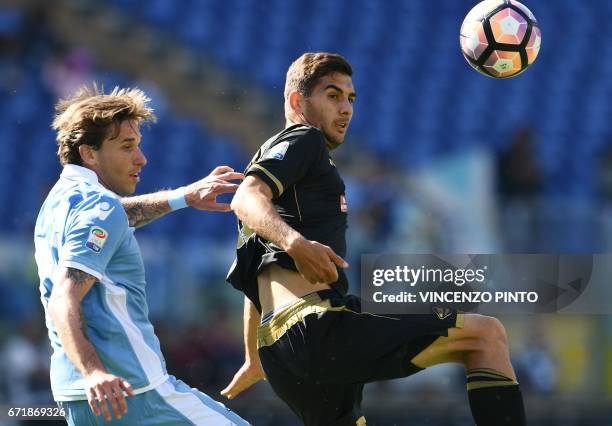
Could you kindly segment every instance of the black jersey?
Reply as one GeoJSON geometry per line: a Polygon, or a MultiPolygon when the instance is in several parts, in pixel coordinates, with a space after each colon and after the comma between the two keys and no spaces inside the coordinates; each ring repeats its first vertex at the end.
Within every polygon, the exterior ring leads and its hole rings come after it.
{"type": "MultiPolygon", "coordinates": [[[[282,219],[306,238],[330,246],[341,258],[346,255],[347,208],[345,198],[345,185],[330,157],[322,132],[316,128],[304,125],[294,125],[284,130],[264,143],[255,155],[246,170],[245,175],[254,174],[268,184],[273,194],[272,202],[282,219]]],[[[287,269],[297,270],[292,258],[279,247],[254,233],[239,221],[239,232],[237,248],[237,257],[228,274],[227,280],[236,288],[244,292],[261,312],[257,288],[257,276],[264,267],[272,263],[276,263],[287,269]]],[[[349,286],[343,270],[338,268],[339,279],[335,284],[344,294],[349,286]]]]}

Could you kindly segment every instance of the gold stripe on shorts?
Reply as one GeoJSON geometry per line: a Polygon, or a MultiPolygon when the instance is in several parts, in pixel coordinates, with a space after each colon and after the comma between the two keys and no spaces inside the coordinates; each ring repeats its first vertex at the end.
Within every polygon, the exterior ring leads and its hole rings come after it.
{"type": "Polygon", "coordinates": [[[258,348],[272,345],[278,340],[294,325],[304,320],[307,315],[315,313],[323,313],[329,311],[349,311],[345,306],[333,307],[328,299],[322,300],[318,293],[311,293],[299,299],[294,303],[275,314],[271,320],[258,328],[258,348]]]}

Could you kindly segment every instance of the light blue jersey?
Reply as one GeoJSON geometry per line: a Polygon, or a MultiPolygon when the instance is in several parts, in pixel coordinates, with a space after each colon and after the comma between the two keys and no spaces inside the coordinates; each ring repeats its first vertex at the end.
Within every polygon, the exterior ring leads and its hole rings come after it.
{"type": "Polygon", "coordinates": [[[101,185],[93,171],[76,165],[66,165],[59,180],[51,190],[40,211],[35,228],[35,255],[40,278],[40,291],[53,352],[51,359],[51,382],[54,398],[58,401],[85,400],[86,396],[83,377],[66,355],[47,307],[58,268],[71,267],[88,273],[98,279],[81,303],[87,335],[109,373],[125,378],[137,394],[156,388],[167,380],[168,376],[158,340],[148,317],[148,307],[145,295],[145,272],[140,250],[118,196],[101,185]]]}
{"type": "Polygon", "coordinates": [[[51,359],[51,384],[54,397],[66,413],[68,426],[101,425],[156,425],[249,426],[247,422],[210,397],[167,374],[159,343],[148,317],[148,308],[145,293],[145,272],[140,250],[118,196],[101,185],[94,171],[75,165],[66,165],[59,180],[51,190],[40,211],[35,228],[35,255],[40,277],[40,291],[53,352],[51,359]],[[48,304],[57,271],[62,267],[71,267],[88,273],[99,279],[82,300],[81,305],[87,335],[109,373],[125,378],[132,386],[136,395],[127,398],[128,412],[124,418],[107,423],[100,417],[94,416],[87,402],[83,377],[66,355],[48,310],[48,304]]]}

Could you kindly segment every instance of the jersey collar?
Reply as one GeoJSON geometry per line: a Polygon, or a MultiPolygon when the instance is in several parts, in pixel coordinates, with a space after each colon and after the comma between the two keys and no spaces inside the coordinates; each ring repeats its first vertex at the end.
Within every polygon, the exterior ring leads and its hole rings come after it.
{"type": "Polygon", "coordinates": [[[73,164],[66,164],[63,168],[61,175],[62,178],[66,178],[72,180],[82,181],[94,185],[101,186],[97,174],[93,170],[80,166],[73,164]]]}

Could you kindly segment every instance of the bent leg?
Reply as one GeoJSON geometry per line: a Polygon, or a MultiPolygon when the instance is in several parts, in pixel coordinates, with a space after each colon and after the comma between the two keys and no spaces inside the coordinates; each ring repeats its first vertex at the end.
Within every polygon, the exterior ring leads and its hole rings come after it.
{"type": "Polygon", "coordinates": [[[510,362],[506,332],[500,321],[495,318],[474,314],[464,314],[463,328],[452,328],[448,330],[448,337],[441,336],[429,346],[411,360],[416,366],[424,368],[443,363],[461,363],[469,370],[480,368],[486,368],[493,369],[516,381],[516,376],[510,362]]]}
{"type": "Polygon", "coordinates": [[[473,416],[478,426],[524,426],[526,422],[522,397],[515,373],[511,365],[506,334],[503,326],[500,321],[494,318],[473,314],[465,314],[463,328],[449,328],[448,337],[440,337],[410,361],[417,366],[423,368],[442,363],[452,362],[461,363],[466,367],[468,395],[473,416]]]}
{"type": "Polygon", "coordinates": [[[284,401],[306,426],[352,426],[365,424],[365,419],[361,410],[361,404],[363,388],[362,384],[323,383],[314,380],[307,380],[292,373],[288,368],[281,355],[286,349],[284,336],[279,344],[269,347],[260,348],[260,357],[269,382],[276,395],[284,401]]]}

